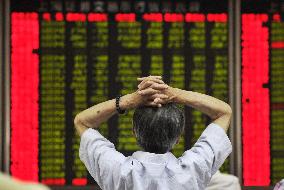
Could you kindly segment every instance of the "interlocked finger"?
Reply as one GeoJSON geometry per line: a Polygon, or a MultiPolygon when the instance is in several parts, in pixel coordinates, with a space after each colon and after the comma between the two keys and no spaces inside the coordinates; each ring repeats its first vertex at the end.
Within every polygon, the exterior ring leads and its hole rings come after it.
{"type": "Polygon", "coordinates": [[[160,107],[163,105],[159,104],[158,104],[152,101],[148,102],[144,105],[149,106],[156,107],[160,107]]]}
{"type": "Polygon", "coordinates": [[[149,87],[155,83],[154,81],[146,81],[144,82],[145,81],[141,82],[138,86],[138,89],[141,90],[143,90],[149,87]]]}
{"type": "Polygon", "coordinates": [[[166,95],[164,94],[155,94],[151,96],[152,101],[153,100],[157,98],[163,99],[167,99],[170,98],[166,95]]]}
{"type": "Polygon", "coordinates": [[[152,95],[157,93],[160,91],[150,88],[146,88],[148,89],[140,90],[139,89],[138,94],[143,95],[152,95]]]}
{"type": "Polygon", "coordinates": [[[152,88],[156,90],[163,90],[168,88],[168,85],[166,84],[161,84],[155,83],[151,85],[151,89],[152,88]]]}
{"type": "Polygon", "coordinates": [[[153,83],[164,84],[164,82],[162,80],[154,78],[147,78],[141,82],[138,86],[139,89],[142,89],[140,88],[144,89],[148,87],[150,83],[152,86],[153,83]]]}
{"type": "Polygon", "coordinates": [[[158,79],[162,79],[162,77],[160,76],[151,76],[151,75],[147,77],[138,77],[137,79],[138,81],[142,81],[147,78],[153,78],[156,79],[154,78],[158,79]]]}
{"type": "Polygon", "coordinates": [[[166,102],[160,98],[155,98],[153,102],[157,104],[164,104],[166,102]]]}

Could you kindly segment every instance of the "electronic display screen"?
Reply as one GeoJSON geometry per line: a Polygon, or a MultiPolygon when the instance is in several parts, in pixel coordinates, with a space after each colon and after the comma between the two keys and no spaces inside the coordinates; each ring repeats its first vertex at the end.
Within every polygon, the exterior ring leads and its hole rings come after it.
{"type": "MultiPolygon", "coordinates": [[[[80,160],[78,154],[80,139],[74,129],[73,121],[76,114],[93,105],[115,97],[120,94],[124,95],[135,91],[138,84],[136,78],[140,76],[161,75],[166,83],[174,87],[205,93],[229,102],[228,83],[228,2],[223,0],[213,1],[175,1],[175,3],[168,1],[47,1],[13,1],[12,3],[11,20],[11,163],[10,167],[12,175],[24,179],[38,181],[48,185],[85,185],[95,183],[80,160]]],[[[132,133],[132,119],[133,111],[129,111],[126,115],[113,117],[107,122],[101,125],[99,131],[112,142],[120,152],[127,156],[139,149],[132,133]]],[[[191,147],[209,122],[208,118],[200,112],[189,108],[180,107],[185,110],[186,122],[186,128],[178,145],[173,149],[173,153],[178,156],[191,147]]],[[[225,172],[229,172],[229,158],[220,169],[225,172]]]]}
{"type": "Polygon", "coordinates": [[[263,0],[259,1],[245,0],[242,3],[242,37],[242,110],[242,123],[243,145],[243,173],[244,185],[251,186],[267,186],[270,184],[274,185],[284,177],[284,81],[284,1],[273,1],[263,0]]]}

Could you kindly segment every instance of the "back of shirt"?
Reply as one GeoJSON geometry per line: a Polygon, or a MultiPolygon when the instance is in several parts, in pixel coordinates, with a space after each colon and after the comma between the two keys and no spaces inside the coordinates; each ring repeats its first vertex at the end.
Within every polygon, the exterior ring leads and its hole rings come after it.
{"type": "Polygon", "coordinates": [[[134,153],[132,157],[128,157],[125,163],[116,168],[117,170],[113,176],[115,180],[121,183],[118,189],[136,189],[140,190],[149,189],[159,189],[163,190],[172,189],[197,189],[195,188],[188,188],[191,186],[196,187],[197,185],[196,179],[192,176],[196,175],[188,175],[189,173],[193,174],[195,172],[190,170],[185,171],[179,164],[177,159],[170,153],[163,155],[154,155],[150,153],[137,151],[139,152],[134,153]],[[151,159],[155,159],[160,157],[159,161],[154,161],[151,159]]]}
{"type": "Polygon", "coordinates": [[[81,138],[80,151],[80,157],[83,162],[92,176],[103,190],[128,189],[143,190],[147,189],[152,190],[160,189],[167,190],[184,190],[205,189],[209,182],[212,176],[219,168],[232,150],[231,144],[224,130],[216,124],[210,124],[193,147],[185,152],[180,158],[176,158],[172,153],[157,154],[139,151],[134,153],[131,157],[127,157],[116,151],[114,145],[101,135],[98,131],[91,129],[84,132],[81,138]]]}

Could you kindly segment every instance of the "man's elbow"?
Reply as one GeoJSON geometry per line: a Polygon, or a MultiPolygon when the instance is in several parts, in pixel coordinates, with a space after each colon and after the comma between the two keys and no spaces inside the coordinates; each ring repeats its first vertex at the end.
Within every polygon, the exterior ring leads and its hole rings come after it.
{"type": "Polygon", "coordinates": [[[227,104],[225,108],[225,110],[224,115],[226,119],[227,117],[228,123],[228,128],[231,121],[233,112],[232,114],[232,107],[231,109],[230,105],[227,104]]]}
{"type": "Polygon", "coordinates": [[[219,118],[224,117],[229,118],[229,120],[232,116],[232,110],[229,104],[225,103],[224,103],[219,111],[220,112],[215,112],[215,115],[212,116],[211,119],[216,120],[219,118]]]}
{"type": "Polygon", "coordinates": [[[77,114],[74,119],[74,126],[75,128],[79,126],[79,124],[80,126],[82,122],[81,121],[80,115],[78,114],[77,114]]]}
{"type": "Polygon", "coordinates": [[[80,137],[87,129],[89,128],[84,125],[80,116],[80,114],[77,114],[74,119],[74,126],[80,137]]]}
{"type": "Polygon", "coordinates": [[[226,114],[231,117],[232,115],[232,109],[230,105],[228,104],[226,104],[225,109],[225,114],[226,114]]]}

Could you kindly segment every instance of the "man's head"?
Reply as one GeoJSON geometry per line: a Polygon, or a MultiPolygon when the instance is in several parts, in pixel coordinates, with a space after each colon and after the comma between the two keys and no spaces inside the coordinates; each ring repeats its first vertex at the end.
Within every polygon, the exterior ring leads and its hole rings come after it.
{"type": "Polygon", "coordinates": [[[172,149],[173,145],[175,145],[178,139],[183,131],[184,127],[184,117],[183,113],[176,105],[172,104],[166,104],[159,108],[153,107],[140,107],[135,110],[133,117],[133,126],[134,132],[136,136],[138,144],[147,152],[160,153],[165,153],[172,149]]]}

